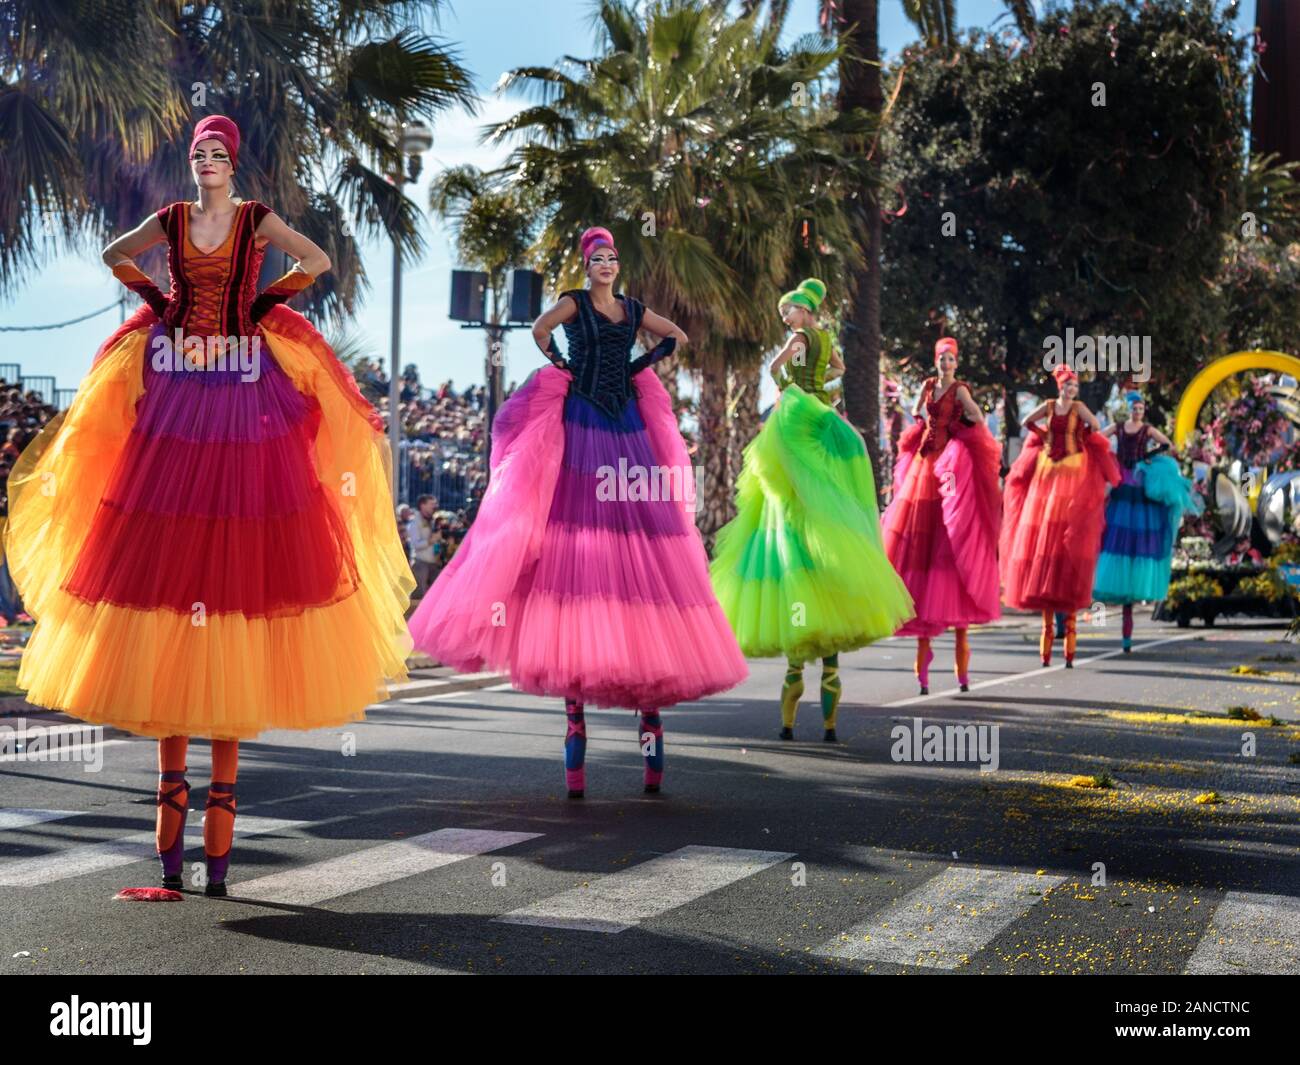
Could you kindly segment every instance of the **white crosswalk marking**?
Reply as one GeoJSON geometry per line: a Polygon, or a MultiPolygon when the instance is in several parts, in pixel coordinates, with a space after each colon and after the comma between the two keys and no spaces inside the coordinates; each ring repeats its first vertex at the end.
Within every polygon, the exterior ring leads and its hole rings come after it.
{"type": "MultiPolygon", "coordinates": [[[[0,867],[0,886],[13,887],[35,886],[148,859],[157,860],[155,833],[151,831],[135,833],[115,839],[75,846],[60,852],[5,861],[0,867]]],[[[304,821],[258,817],[241,813],[236,820],[235,837],[240,838],[265,834],[298,827],[308,823],[304,821]]],[[[202,828],[192,816],[186,828],[187,843],[202,840],[202,828]]]]}
{"type": "Polygon", "coordinates": [[[538,833],[446,828],[404,840],[378,846],[236,884],[231,892],[240,899],[307,906],[432,870],[473,856],[498,850],[542,835],[538,833]]]}
{"type": "Polygon", "coordinates": [[[509,913],[495,919],[507,923],[610,933],[618,933],[795,856],[791,853],[689,845],[681,849],[509,913]]]}
{"type": "Polygon", "coordinates": [[[1063,882],[1065,878],[994,869],[950,866],[912,892],[818,948],[816,954],[853,961],[873,961],[949,970],[959,967],[1015,920],[1023,916],[1051,888],[1063,882]]]}
{"type": "Polygon", "coordinates": [[[1183,972],[1188,975],[1249,974],[1272,975],[1300,975],[1300,900],[1294,897],[1229,891],[1216,910],[1203,936],[1183,972]]]}
{"type": "Polygon", "coordinates": [[[40,809],[13,808],[0,810],[0,831],[22,828],[31,825],[78,816],[86,811],[75,811],[40,809]]]}

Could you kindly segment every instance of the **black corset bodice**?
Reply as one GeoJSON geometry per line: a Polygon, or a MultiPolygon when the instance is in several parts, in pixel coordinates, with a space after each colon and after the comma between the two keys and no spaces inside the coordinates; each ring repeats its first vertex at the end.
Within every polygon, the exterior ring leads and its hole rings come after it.
{"type": "Polygon", "coordinates": [[[629,296],[619,296],[624,308],[626,320],[617,324],[594,309],[589,293],[584,290],[571,290],[562,294],[575,299],[579,311],[573,321],[563,323],[566,339],[565,358],[573,374],[572,389],[612,416],[618,416],[633,395],[630,356],[644,312],[644,305],[629,296]]]}
{"type": "Polygon", "coordinates": [[[1130,434],[1126,431],[1121,423],[1118,433],[1118,460],[1122,467],[1132,470],[1146,455],[1149,427],[1145,424],[1135,433],[1130,434]]]}

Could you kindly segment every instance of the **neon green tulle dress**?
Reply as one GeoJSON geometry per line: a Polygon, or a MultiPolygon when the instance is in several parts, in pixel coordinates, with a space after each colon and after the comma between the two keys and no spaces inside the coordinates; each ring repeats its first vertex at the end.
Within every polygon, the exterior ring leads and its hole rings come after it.
{"type": "Polygon", "coordinates": [[[914,615],[912,598],[884,552],[873,473],[862,436],[832,408],[824,383],[832,346],[829,333],[816,328],[803,330],[810,354],[802,366],[788,365],[789,379],[763,428],[746,449],[737,487],[737,515],[718,535],[711,575],[715,593],[745,655],[758,657],[782,656],[799,663],[858,648],[890,635],[914,615]]]}

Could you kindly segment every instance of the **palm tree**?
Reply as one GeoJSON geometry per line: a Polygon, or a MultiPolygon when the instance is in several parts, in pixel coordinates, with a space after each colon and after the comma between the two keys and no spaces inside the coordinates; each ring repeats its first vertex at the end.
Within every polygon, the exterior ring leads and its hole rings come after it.
{"type": "MultiPolygon", "coordinates": [[[[844,387],[846,414],[864,432],[878,488],[882,487],[879,445],[879,388],[881,369],[880,296],[881,214],[870,188],[854,200],[855,225],[863,256],[850,281],[851,299],[840,340],[846,365],[844,387]]],[[[879,0],[820,0],[820,16],[823,32],[840,34],[843,44],[838,105],[845,114],[864,112],[880,120],[883,112],[878,25],[879,0]]],[[[931,47],[941,51],[950,48],[956,36],[955,0],[902,0],[905,13],[931,47]]],[[[1032,38],[1035,22],[1030,0],[1005,0],[1008,9],[1021,31],[1032,38]]],[[[878,142],[874,139],[862,138],[856,146],[865,161],[879,167],[878,142]]]]}
{"type": "Polygon", "coordinates": [[[215,0],[195,5],[172,0],[77,0],[59,5],[40,0],[12,0],[0,6],[0,228],[0,291],[12,291],[24,273],[41,265],[49,251],[49,218],[66,237],[98,238],[133,225],[163,203],[189,196],[186,133],[198,116],[226,112],[240,125],[243,141],[236,191],[245,198],[263,199],[328,252],[337,267],[308,293],[314,308],[339,318],[350,309],[365,280],[353,233],[389,234],[410,257],[419,252],[418,209],[388,177],[402,165],[394,129],[455,105],[474,106],[470,76],[446,47],[409,25],[415,17],[437,13],[438,4],[371,0],[215,0]]]}
{"type": "Polygon", "coordinates": [[[703,502],[698,519],[707,541],[729,515],[732,484],[727,409],[729,366],[756,362],[782,335],[775,300],[805,272],[819,271],[833,283],[853,248],[852,233],[840,205],[846,190],[863,180],[863,169],[843,149],[846,135],[865,133],[865,126],[819,100],[815,83],[838,59],[838,48],[812,35],[785,52],[778,47],[785,4],[753,5],[736,20],[721,0],[657,0],[644,4],[606,0],[596,10],[605,50],[594,58],[512,71],[501,87],[532,90],[539,102],[491,129],[492,138],[521,137],[508,169],[549,208],[537,244],[538,259],[557,288],[581,282],[576,237],[590,224],[604,224],[616,235],[625,277],[648,305],[678,322],[692,339],[686,353],[701,385],[698,412],[703,502]]]}

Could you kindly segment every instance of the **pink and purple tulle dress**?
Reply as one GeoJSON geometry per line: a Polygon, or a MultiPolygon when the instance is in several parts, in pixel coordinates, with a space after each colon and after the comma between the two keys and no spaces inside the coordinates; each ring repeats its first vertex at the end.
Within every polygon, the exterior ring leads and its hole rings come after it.
{"type": "Polygon", "coordinates": [[[409,620],[415,645],[458,670],[506,670],[517,690],[584,703],[649,711],[730,689],[747,676],[747,666],[709,582],[706,553],[693,519],[694,485],[691,466],[668,395],[645,357],[629,359],[645,307],[623,296],[624,320],[615,323],[595,309],[587,291],[572,291],[579,312],[566,328],[568,361],[537,370],[502,408],[494,424],[490,484],[465,542],[409,620]]]}

